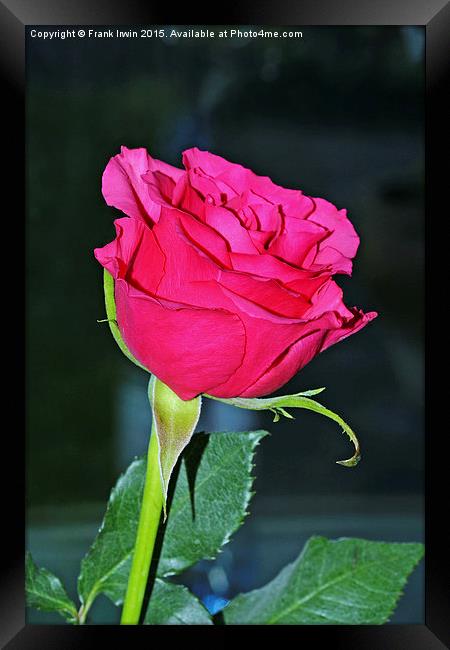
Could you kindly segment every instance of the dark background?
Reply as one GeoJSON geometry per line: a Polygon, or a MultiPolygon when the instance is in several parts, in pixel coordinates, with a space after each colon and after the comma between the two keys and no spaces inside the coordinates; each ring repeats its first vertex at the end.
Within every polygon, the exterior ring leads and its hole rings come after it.
{"type": "MultiPolygon", "coordinates": [[[[359,435],[364,458],[355,470],[337,466],[334,460],[351,456],[351,446],[334,423],[309,412],[298,411],[295,420],[272,424],[270,416],[239,411],[205,400],[201,429],[266,428],[273,433],[258,449],[255,490],[250,517],[216,563],[204,563],[183,578],[213,608],[218,600],[264,584],[297,555],[308,535],[355,536],[392,541],[423,540],[423,182],[424,29],[419,27],[302,28],[303,39],[233,40],[75,39],[44,41],[27,37],[27,419],[27,543],[37,562],[64,576],[73,594],[78,565],[100,522],[111,486],[133,456],[145,452],[150,419],[145,390],[146,376],[122,356],[105,325],[95,321],[104,317],[101,268],[91,252],[114,238],[113,220],[121,213],[106,206],[101,194],[101,175],[109,158],[121,148],[144,146],[156,157],[181,167],[181,150],[195,145],[245,165],[287,187],[296,187],[346,208],[361,240],[352,279],[337,275],[348,305],[379,311],[379,317],[366,328],[313,360],[280,393],[327,386],[320,400],[345,418],[359,435]]],[[[422,576],[420,569],[413,577],[393,621],[422,622],[422,576]]],[[[116,610],[100,599],[91,619],[115,621],[116,610]]],[[[28,621],[59,620],[30,611],[28,621]]]]}

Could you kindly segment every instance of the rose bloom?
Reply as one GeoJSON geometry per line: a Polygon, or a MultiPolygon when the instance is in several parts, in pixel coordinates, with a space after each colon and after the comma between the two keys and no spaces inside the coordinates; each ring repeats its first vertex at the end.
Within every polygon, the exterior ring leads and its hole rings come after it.
{"type": "Polygon", "coordinates": [[[94,251],[96,258],[114,277],[118,327],[129,350],[146,368],[186,401],[204,392],[219,397],[255,397],[270,394],[284,384],[317,354],[363,327],[378,314],[345,307],[342,292],[331,276],[338,273],[349,275],[360,240],[345,213],[324,199],[307,197],[299,190],[286,189],[275,184],[268,178],[210,153],[193,148],[183,152],[183,170],[152,158],[144,148],[132,149],[122,148],[120,154],[111,158],[103,174],[102,191],[107,204],[117,208],[128,216],[115,220],[116,240],[94,251]]]}

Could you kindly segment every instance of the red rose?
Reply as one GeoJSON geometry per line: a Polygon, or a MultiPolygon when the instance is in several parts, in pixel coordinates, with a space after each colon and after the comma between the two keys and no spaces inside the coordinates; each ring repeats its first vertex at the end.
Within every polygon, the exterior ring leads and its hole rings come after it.
{"type": "Polygon", "coordinates": [[[332,279],[334,273],[350,274],[359,239],[344,210],[339,210],[326,200],[306,196],[299,190],[285,189],[237,164],[233,164],[216,155],[193,148],[183,153],[184,171],[152,158],[145,149],[122,148],[121,153],[110,160],[103,175],[103,194],[107,203],[129,215],[115,221],[117,239],[95,252],[96,259],[114,276],[118,326],[129,350],[151,372],[186,400],[204,392],[219,397],[255,397],[270,394],[284,384],[319,352],[362,328],[378,314],[345,307],[342,298],[342,291],[332,279]]]}

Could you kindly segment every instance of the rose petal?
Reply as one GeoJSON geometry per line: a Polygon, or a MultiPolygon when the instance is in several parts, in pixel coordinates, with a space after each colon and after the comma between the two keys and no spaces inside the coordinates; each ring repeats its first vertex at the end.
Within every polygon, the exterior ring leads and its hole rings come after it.
{"type": "Polygon", "coordinates": [[[317,318],[328,312],[332,311],[338,314],[342,319],[347,320],[353,317],[352,312],[347,308],[343,302],[343,291],[331,278],[325,282],[322,283],[311,297],[311,305],[305,312],[304,317],[309,319],[317,318]]]}
{"type": "Polygon", "coordinates": [[[278,206],[272,204],[262,203],[251,203],[251,208],[257,219],[260,231],[267,232],[271,232],[275,233],[278,232],[282,223],[281,217],[278,206]]]}
{"type": "MultiPolygon", "coordinates": [[[[264,316],[270,319],[273,316],[280,316],[289,319],[301,319],[311,306],[311,303],[301,295],[288,290],[275,280],[269,279],[259,279],[242,274],[225,272],[221,272],[219,283],[224,287],[233,293],[232,299],[239,297],[251,302],[267,312],[264,316]]],[[[235,302],[246,311],[246,308],[241,300],[235,302]]]]}
{"type": "Polygon", "coordinates": [[[278,357],[256,382],[246,388],[240,395],[240,397],[250,398],[271,394],[283,385],[290,379],[315,356],[320,352],[326,333],[321,329],[305,333],[278,357]]]}
{"type": "Polygon", "coordinates": [[[221,207],[207,206],[205,210],[205,222],[219,233],[226,239],[230,246],[230,250],[234,252],[241,253],[257,254],[258,250],[252,240],[247,229],[244,228],[237,217],[230,211],[221,207]]]}
{"type": "Polygon", "coordinates": [[[328,332],[322,348],[324,350],[338,342],[357,332],[378,316],[378,313],[374,311],[366,313],[366,314],[354,306],[351,310],[352,318],[349,319],[338,329],[328,332]]]}
{"type": "MultiPolygon", "coordinates": [[[[245,356],[242,364],[228,381],[211,389],[210,394],[219,397],[245,396],[250,387],[271,370],[272,366],[276,366],[279,360],[293,344],[315,332],[321,332],[318,336],[321,341],[324,337],[323,331],[337,326],[340,322],[336,315],[331,313],[320,319],[306,323],[277,324],[269,320],[258,318],[252,318],[242,311],[241,316],[246,330],[247,344],[245,356]]],[[[298,366],[292,364],[289,356],[289,362],[287,366],[283,366],[276,371],[276,380],[278,384],[272,390],[278,388],[290,379],[298,366]]],[[[305,364],[317,353],[317,337],[313,337],[307,345],[299,349],[299,354],[302,359],[297,362],[305,364]]]]}
{"type": "Polygon", "coordinates": [[[269,247],[268,252],[294,265],[301,267],[303,266],[303,261],[312,247],[320,241],[326,234],[326,230],[322,227],[304,220],[295,220],[291,219],[286,222],[286,230],[275,239],[269,247]]]}
{"type": "Polygon", "coordinates": [[[226,170],[233,164],[218,155],[205,151],[200,150],[196,147],[184,150],[182,155],[184,167],[188,170],[200,168],[208,175],[214,177],[226,170]]]}
{"type": "Polygon", "coordinates": [[[243,390],[238,396],[247,398],[267,395],[275,391],[288,381],[318,354],[337,342],[357,332],[378,315],[375,311],[365,314],[354,307],[352,318],[343,323],[341,319],[335,318],[330,314],[315,321],[311,321],[304,326],[305,333],[280,354],[273,362],[270,367],[263,371],[258,379],[243,390]]]}
{"type": "Polygon", "coordinates": [[[227,243],[223,237],[212,228],[198,220],[192,216],[178,212],[177,216],[180,226],[180,230],[184,235],[187,242],[196,249],[197,253],[199,253],[203,256],[208,258],[217,265],[227,268],[231,268],[231,263],[229,251],[227,243]]]}
{"type": "Polygon", "coordinates": [[[343,256],[341,252],[329,246],[322,244],[320,248],[315,251],[311,248],[311,257],[308,256],[303,262],[303,266],[315,272],[325,271],[330,275],[338,273],[342,274],[351,275],[352,271],[352,260],[344,256],[343,256]]]}
{"type": "Polygon", "coordinates": [[[172,199],[176,183],[171,177],[158,171],[150,171],[142,175],[142,179],[148,186],[149,195],[151,199],[160,205],[168,206],[172,205],[172,199]]]}
{"type": "Polygon", "coordinates": [[[274,234],[273,232],[268,232],[253,230],[255,231],[249,231],[249,235],[255,247],[259,253],[264,254],[266,251],[266,247],[272,238],[274,234]]]}
{"type": "Polygon", "coordinates": [[[130,288],[124,280],[116,280],[115,293],[118,325],[124,340],[131,353],[152,373],[169,386],[182,399],[187,400],[210,390],[215,385],[225,382],[233,376],[242,362],[245,350],[245,332],[241,319],[236,315],[223,310],[184,308],[168,308],[168,302],[163,307],[157,300],[138,290],[130,288]]]}
{"type": "Polygon", "coordinates": [[[176,181],[184,171],[171,166],[150,156],[145,148],[129,149],[122,145],[121,153],[111,158],[102,176],[102,190],[106,203],[123,211],[128,216],[148,222],[157,221],[159,214],[159,208],[149,196],[148,184],[141,177],[149,170],[154,171],[158,170],[164,173],[176,181]]]}
{"type": "MultiPolygon", "coordinates": [[[[312,282],[315,290],[317,287],[317,279],[321,274],[297,268],[283,261],[268,254],[255,255],[236,253],[230,253],[231,262],[234,270],[251,274],[251,275],[275,279],[286,285],[291,283],[312,282]]],[[[292,285],[292,289],[304,294],[299,285],[292,285]]],[[[323,279],[327,279],[326,275],[323,279]]]]}
{"type": "Polygon", "coordinates": [[[175,187],[172,199],[172,204],[177,207],[195,216],[197,219],[204,220],[204,216],[205,202],[203,197],[190,184],[188,175],[186,174],[180,178],[175,187]]]}
{"type": "Polygon", "coordinates": [[[154,235],[166,259],[164,276],[158,287],[158,295],[166,298],[197,306],[203,304],[195,301],[202,298],[197,295],[198,289],[190,287],[192,282],[207,281],[218,278],[221,271],[221,264],[229,262],[229,258],[226,243],[215,231],[188,214],[172,208],[167,209],[162,207],[159,222],[153,228],[154,235]],[[197,237],[200,242],[197,246],[197,237]]]}
{"type": "Polygon", "coordinates": [[[314,198],[315,209],[308,217],[308,221],[325,227],[329,233],[319,244],[316,255],[308,260],[309,264],[308,268],[330,267],[332,273],[338,273],[351,274],[352,265],[351,260],[355,257],[359,244],[359,238],[351,222],[347,217],[346,209],[338,210],[332,203],[320,198],[314,198]]]}
{"type": "Polygon", "coordinates": [[[94,253],[98,261],[112,274],[115,279],[122,278],[133,285],[149,292],[155,293],[164,275],[166,263],[166,259],[151,229],[144,225],[142,221],[126,218],[122,218],[115,221],[116,237],[114,241],[102,248],[95,249],[94,253]]]}
{"type": "Polygon", "coordinates": [[[239,195],[249,190],[259,197],[274,204],[289,204],[294,203],[297,207],[296,212],[298,216],[303,211],[306,215],[311,209],[311,200],[303,195],[300,190],[287,189],[277,185],[267,176],[259,176],[249,169],[239,164],[233,163],[219,156],[206,151],[202,151],[197,148],[193,148],[183,152],[183,163],[187,170],[195,170],[198,175],[203,174],[205,179],[214,180],[217,186],[227,193],[231,192],[239,195]]]}
{"type": "Polygon", "coordinates": [[[183,153],[186,172],[155,160],[143,149],[130,150],[123,147],[120,155],[111,159],[103,175],[103,190],[106,201],[133,218],[116,220],[116,239],[106,246],[95,250],[96,257],[115,277],[119,328],[130,350],[139,360],[185,400],[205,391],[219,397],[258,396],[273,392],[287,381],[316,354],[360,329],[377,315],[345,307],[341,288],[330,277],[335,273],[349,273],[360,240],[344,211],[324,200],[307,197],[299,190],[286,189],[240,165],[195,148],[183,153]]]}

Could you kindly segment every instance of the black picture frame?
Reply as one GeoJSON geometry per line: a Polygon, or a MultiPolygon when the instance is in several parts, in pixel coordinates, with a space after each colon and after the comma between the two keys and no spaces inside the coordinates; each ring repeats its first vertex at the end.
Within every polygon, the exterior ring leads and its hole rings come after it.
{"type": "MultiPolygon", "coordinates": [[[[437,273],[433,260],[446,257],[431,250],[431,236],[440,229],[438,203],[446,189],[445,136],[448,104],[445,100],[445,88],[448,84],[448,35],[450,31],[450,5],[444,0],[421,2],[417,0],[308,0],[295,3],[279,0],[271,5],[261,2],[255,11],[244,3],[238,16],[236,8],[220,19],[211,20],[207,15],[171,18],[157,14],[155,8],[130,0],[126,4],[107,0],[2,0],[0,4],[0,62],[3,94],[3,152],[11,178],[3,186],[3,206],[6,240],[13,243],[13,266],[7,265],[9,276],[14,269],[14,282],[6,277],[9,317],[5,319],[6,334],[2,337],[4,368],[18,370],[18,376],[10,380],[11,401],[18,400],[14,414],[23,413],[25,353],[22,356],[26,316],[19,286],[19,268],[25,268],[22,244],[25,240],[23,213],[26,208],[24,168],[25,146],[25,30],[28,25],[86,26],[93,25],[227,24],[284,25],[423,25],[426,30],[426,299],[426,413],[429,426],[432,398],[436,406],[438,399],[431,387],[431,344],[434,339],[434,315],[429,296],[430,276],[437,273]],[[13,310],[10,301],[18,304],[13,310]]],[[[426,596],[424,625],[358,626],[290,626],[263,629],[266,642],[293,634],[300,645],[309,639],[338,648],[369,650],[417,649],[432,650],[448,647],[450,635],[448,600],[448,580],[445,574],[447,547],[441,522],[446,518],[441,496],[445,495],[447,460],[440,448],[439,437],[444,435],[443,426],[433,430],[427,426],[426,448],[426,596]]],[[[10,465],[11,475],[5,485],[2,503],[4,529],[3,535],[0,630],[1,645],[11,650],[36,648],[55,649],[85,648],[106,644],[112,632],[117,643],[132,637],[134,644],[148,643],[149,637],[143,637],[143,628],[107,626],[57,626],[25,625],[24,562],[24,510],[25,492],[23,462],[26,454],[23,418],[13,417],[14,425],[5,429],[4,443],[7,447],[4,465],[10,465]]],[[[215,643],[219,638],[225,641],[243,633],[242,627],[217,627],[183,630],[176,628],[152,630],[150,640],[155,645],[155,634],[191,640],[194,644],[202,637],[215,643]]]]}

